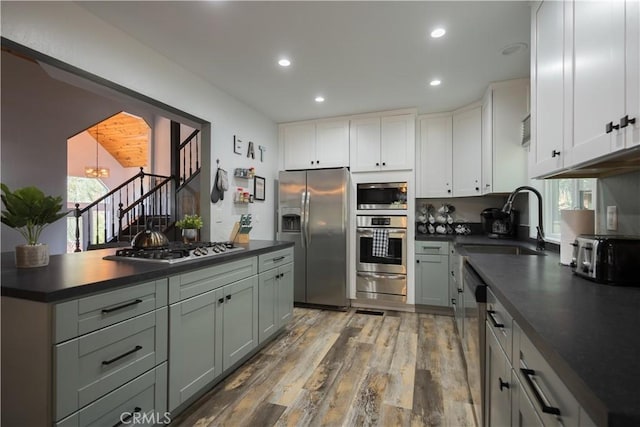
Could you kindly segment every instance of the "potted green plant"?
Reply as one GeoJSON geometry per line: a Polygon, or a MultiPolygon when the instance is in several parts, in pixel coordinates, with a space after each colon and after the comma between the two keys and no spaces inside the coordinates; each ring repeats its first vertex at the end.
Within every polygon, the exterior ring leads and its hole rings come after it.
{"type": "Polygon", "coordinates": [[[186,215],[180,220],[176,221],[176,227],[182,229],[182,236],[185,243],[196,241],[198,236],[198,230],[203,227],[203,222],[200,216],[196,214],[192,215],[186,215]]]}
{"type": "Polygon", "coordinates": [[[62,210],[62,197],[47,196],[38,188],[31,186],[18,189],[12,192],[6,184],[0,184],[2,193],[1,197],[5,210],[1,214],[1,222],[12,228],[16,229],[26,240],[26,244],[16,246],[15,250],[16,266],[21,268],[46,266],[49,262],[49,250],[48,245],[39,243],[40,234],[50,224],[66,216],[68,212],[62,210]]]}

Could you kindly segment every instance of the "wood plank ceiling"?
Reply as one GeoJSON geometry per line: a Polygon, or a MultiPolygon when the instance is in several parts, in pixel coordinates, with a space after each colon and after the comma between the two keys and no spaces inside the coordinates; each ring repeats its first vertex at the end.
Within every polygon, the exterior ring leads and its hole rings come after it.
{"type": "Polygon", "coordinates": [[[121,112],[87,129],[87,131],[99,143],[124,167],[144,167],[148,166],[149,150],[150,128],[143,119],[124,112],[121,112]]]}

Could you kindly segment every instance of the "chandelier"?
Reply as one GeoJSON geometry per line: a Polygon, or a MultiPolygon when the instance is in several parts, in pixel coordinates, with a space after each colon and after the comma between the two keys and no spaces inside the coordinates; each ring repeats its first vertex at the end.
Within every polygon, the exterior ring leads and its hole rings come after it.
{"type": "Polygon", "coordinates": [[[85,166],[84,170],[85,172],[85,176],[91,178],[108,178],[110,174],[109,168],[103,166],[99,166],[98,158],[99,146],[99,125],[96,125],[96,161],[95,166],[85,166]]]}

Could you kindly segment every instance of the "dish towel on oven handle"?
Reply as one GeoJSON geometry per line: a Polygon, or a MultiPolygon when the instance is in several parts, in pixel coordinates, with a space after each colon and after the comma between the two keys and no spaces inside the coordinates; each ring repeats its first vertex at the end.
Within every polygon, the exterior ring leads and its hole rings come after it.
{"type": "Polygon", "coordinates": [[[388,255],[389,237],[389,233],[387,229],[374,229],[373,234],[372,255],[375,257],[387,257],[388,255]]]}

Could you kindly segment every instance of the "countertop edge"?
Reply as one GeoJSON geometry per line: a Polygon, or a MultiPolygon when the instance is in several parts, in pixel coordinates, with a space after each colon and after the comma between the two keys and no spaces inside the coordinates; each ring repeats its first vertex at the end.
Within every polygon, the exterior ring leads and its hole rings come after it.
{"type": "MultiPolygon", "coordinates": [[[[25,289],[17,287],[1,286],[1,293],[2,297],[16,298],[45,303],[55,303],[96,293],[112,290],[138,282],[143,282],[182,273],[189,270],[198,269],[262,254],[294,246],[293,242],[272,240],[274,241],[253,241],[262,246],[251,249],[251,243],[237,245],[248,247],[247,251],[238,251],[227,254],[170,265],[164,264],[153,265],[154,269],[131,275],[90,283],[79,284],[75,286],[48,292],[25,289]]],[[[131,261],[107,261],[115,263],[121,262],[130,265],[131,261]]]]}
{"type": "Polygon", "coordinates": [[[482,271],[482,267],[474,263],[473,255],[467,257],[468,261],[507,310],[513,317],[523,331],[556,373],[581,406],[590,416],[597,425],[611,425],[611,419],[625,415],[612,413],[590,388],[548,341],[543,338],[510,300],[505,296],[497,285],[482,271]]]}

